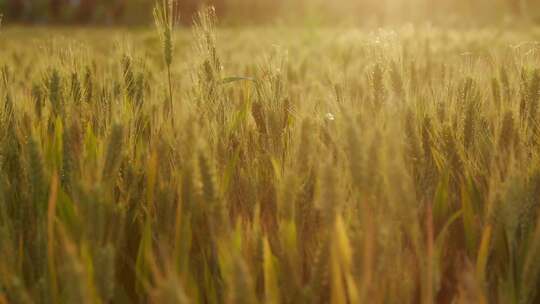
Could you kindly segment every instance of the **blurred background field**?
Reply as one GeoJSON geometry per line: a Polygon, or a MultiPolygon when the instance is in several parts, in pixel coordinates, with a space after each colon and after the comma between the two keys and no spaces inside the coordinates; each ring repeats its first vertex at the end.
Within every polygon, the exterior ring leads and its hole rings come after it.
{"type": "MultiPolygon", "coordinates": [[[[365,0],[359,1],[345,0],[208,0],[178,0],[176,4],[184,24],[191,24],[195,13],[202,4],[215,6],[222,23],[237,25],[274,22],[309,24],[325,24],[348,23],[364,25],[381,25],[408,22],[426,22],[457,25],[498,24],[511,22],[538,22],[540,15],[540,1],[532,0],[464,0],[444,1],[422,0],[365,0]]],[[[4,23],[49,24],[94,24],[147,25],[152,23],[152,8],[155,1],[149,0],[0,0],[0,11],[4,16],[4,23]]]]}

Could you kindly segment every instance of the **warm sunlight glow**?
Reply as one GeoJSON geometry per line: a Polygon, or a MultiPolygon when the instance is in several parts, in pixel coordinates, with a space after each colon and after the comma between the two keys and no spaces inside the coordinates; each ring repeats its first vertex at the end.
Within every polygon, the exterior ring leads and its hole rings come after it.
{"type": "Polygon", "coordinates": [[[0,304],[358,304],[540,304],[540,0],[0,0],[0,304]]]}

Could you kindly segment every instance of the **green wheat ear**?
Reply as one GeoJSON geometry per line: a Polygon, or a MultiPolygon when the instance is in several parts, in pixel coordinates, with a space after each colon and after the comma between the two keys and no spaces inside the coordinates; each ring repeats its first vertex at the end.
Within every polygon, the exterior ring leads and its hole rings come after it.
{"type": "Polygon", "coordinates": [[[86,103],[90,103],[92,99],[93,95],[93,76],[90,67],[86,67],[85,71],[84,80],[84,100],[86,103]]]}
{"type": "Polygon", "coordinates": [[[199,169],[201,177],[203,194],[206,203],[211,205],[216,203],[217,198],[217,188],[215,179],[215,175],[207,156],[203,153],[199,153],[199,169]]]}
{"type": "Polygon", "coordinates": [[[139,73],[135,82],[134,94],[135,104],[139,109],[143,107],[144,101],[144,96],[145,82],[145,77],[143,73],[139,73]]]}
{"type": "Polygon", "coordinates": [[[42,115],[43,103],[43,92],[41,88],[38,84],[34,84],[32,88],[32,97],[34,104],[35,113],[38,119],[41,119],[42,115]]]}
{"type": "Polygon", "coordinates": [[[102,176],[104,181],[108,181],[114,177],[120,164],[121,155],[122,147],[124,139],[124,131],[122,125],[118,124],[114,124],[111,134],[109,138],[105,159],[105,163],[102,176]]]}
{"type": "Polygon", "coordinates": [[[62,101],[62,80],[59,71],[55,68],[52,72],[50,76],[48,86],[49,100],[52,106],[52,110],[55,115],[61,113],[62,101]]]}
{"type": "Polygon", "coordinates": [[[81,100],[82,96],[82,90],[81,85],[77,72],[73,72],[71,76],[70,94],[73,102],[76,104],[79,104],[81,100]]]}
{"type": "Polygon", "coordinates": [[[502,150],[509,150],[512,146],[513,142],[515,139],[515,133],[514,118],[513,113],[509,110],[504,114],[499,141],[499,148],[502,150]]]}
{"type": "Polygon", "coordinates": [[[124,81],[124,87],[126,91],[127,95],[131,101],[134,99],[135,95],[136,87],[135,78],[133,70],[132,58],[128,55],[124,55],[122,59],[122,65],[124,81]]]}
{"type": "Polygon", "coordinates": [[[30,176],[30,184],[32,191],[32,196],[33,200],[34,208],[37,208],[38,212],[42,214],[46,208],[44,204],[45,200],[46,190],[45,175],[43,167],[43,162],[41,154],[38,143],[33,137],[29,141],[28,145],[30,176]]]}
{"type": "Polygon", "coordinates": [[[14,109],[13,100],[11,95],[9,92],[5,94],[4,103],[4,107],[2,115],[2,118],[5,124],[6,123],[13,121],[15,113],[14,114],[14,109]]]}

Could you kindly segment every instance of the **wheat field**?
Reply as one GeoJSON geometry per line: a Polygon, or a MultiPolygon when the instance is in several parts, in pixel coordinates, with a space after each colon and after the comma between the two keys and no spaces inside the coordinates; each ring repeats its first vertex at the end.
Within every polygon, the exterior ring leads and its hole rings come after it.
{"type": "Polygon", "coordinates": [[[531,28],[466,30],[413,25],[373,30],[349,28],[308,29],[283,27],[217,28],[212,8],[200,12],[193,29],[176,28],[167,6],[155,10],[156,30],[36,28],[0,27],[0,303],[497,303],[540,304],[540,227],[537,220],[540,203],[540,29],[531,28]]]}

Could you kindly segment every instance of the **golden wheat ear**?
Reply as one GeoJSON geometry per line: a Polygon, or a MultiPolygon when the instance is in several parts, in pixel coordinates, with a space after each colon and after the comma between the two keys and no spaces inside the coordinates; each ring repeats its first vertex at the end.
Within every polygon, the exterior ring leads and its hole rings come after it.
{"type": "Polygon", "coordinates": [[[153,11],[154,19],[157,31],[162,43],[163,58],[166,66],[168,86],[168,112],[172,123],[174,126],[174,112],[173,89],[171,68],[173,63],[174,43],[174,29],[178,19],[179,19],[178,12],[176,8],[174,0],[163,0],[158,2],[157,1],[153,11]]]}

